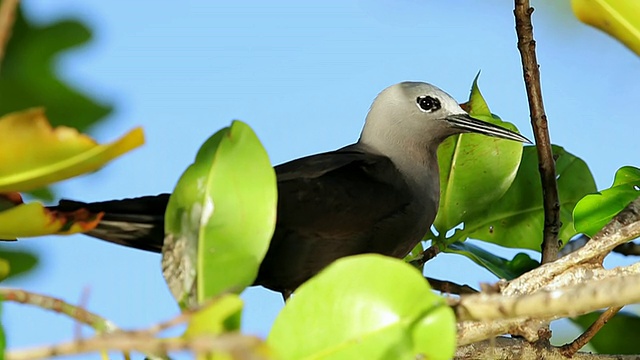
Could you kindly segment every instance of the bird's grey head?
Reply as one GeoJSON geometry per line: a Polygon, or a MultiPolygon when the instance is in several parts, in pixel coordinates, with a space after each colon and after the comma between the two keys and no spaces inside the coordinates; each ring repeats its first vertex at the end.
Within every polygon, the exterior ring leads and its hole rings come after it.
{"type": "Polygon", "coordinates": [[[374,101],[367,116],[365,124],[359,142],[375,149],[385,154],[402,149],[408,150],[420,148],[434,151],[440,143],[448,136],[465,132],[474,132],[496,137],[525,142],[529,142],[525,137],[505,129],[470,117],[451,96],[437,87],[427,83],[419,82],[403,82],[391,86],[382,91],[374,101]]]}

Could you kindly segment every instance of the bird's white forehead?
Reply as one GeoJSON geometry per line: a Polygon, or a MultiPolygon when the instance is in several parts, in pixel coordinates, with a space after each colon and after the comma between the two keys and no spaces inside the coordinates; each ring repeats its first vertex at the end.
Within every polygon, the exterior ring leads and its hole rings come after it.
{"type": "Polygon", "coordinates": [[[414,82],[406,81],[390,86],[381,92],[376,101],[397,103],[410,102],[411,104],[415,104],[417,98],[421,96],[430,96],[436,98],[440,101],[443,111],[450,113],[459,113],[464,112],[460,107],[455,99],[439,88],[431,84],[423,82],[414,82]]]}
{"type": "Polygon", "coordinates": [[[430,96],[437,97],[441,101],[446,101],[456,103],[455,99],[448,94],[444,91],[437,87],[431,84],[422,82],[403,82],[393,85],[400,88],[403,94],[409,98],[414,99],[420,96],[430,96]]]}

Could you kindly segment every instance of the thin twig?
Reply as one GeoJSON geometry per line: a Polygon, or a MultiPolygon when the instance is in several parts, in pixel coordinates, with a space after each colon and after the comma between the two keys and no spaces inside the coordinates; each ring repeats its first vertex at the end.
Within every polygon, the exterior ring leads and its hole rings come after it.
{"type": "Polygon", "coordinates": [[[413,260],[412,259],[411,264],[417,267],[421,267],[427,262],[432,259],[436,256],[441,252],[440,247],[434,244],[435,245],[432,245],[428,248],[423,251],[420,255],[413,260]]]}
{"type": "Polygon", "coordinates": [[[75,306],[60,299],[19,289],[0,288],[0,298],[6,301],[11,301],[19,303],[33,305],[48,310],[67,315],[74,319],[80,323],[88,325],[98,332],[112,332],[118,330],[115,324],[108,320],[86,310],[81,307],[75,306]]]}
{"type": "Polygon", "coordinates": [[[568,344],[563,345],[560,350],[564,356],[571,357],[576,353],[592,339],[608,321],[616,315],[622,308],[622,305],[617,307],[610,307],[598,317],[599,318],[577,338],[572,342],[568,344]]]}
{"type": "MultiPolygon", "coordinates": [[[[523,339],[519,338],[498,337],[496,338],[458,347],[454,359],[458,360],[509,359],[530,360],[546,359],[547,360],[565,360],[568,358],[561,351],[559,347],[551,346],[547,344],[534,343],[530,343],[523,339]]],[[[586,352],[578,352],[573,356],[572,360],[638,360],[637,355],[622,355],[594,354],[586,352]]]]}
{"type": "Polygon", "coordinates": [[[442,293],[459,295],[466,294],[474,294],[479,291],[467,285],[460,285],[453,282],[440,280],[428,277],[425,277],[428,282],[433,289],[441,292],[442,293]]]}
{"type": "Polygon", "coordinates": [[[124,352],[131,352],[135,351],[150,354],[165,354],[173,351],[188,350],[196,354],[224,354],[231,355],[230,358],[247,359],[265,359],[264,349],[260,352],[261,341],[256,337],[237,334],[224,334],[217,336],[206,335],[190,338],[174,338],[158,339],[148,334],[124,332],[119,332],[97,336],[97,337],[64,343],[51,346],[9,351],[5,355],[6,360],[33,360],[68,355],[74,355],[106,350],[116,350],[124,352]]]}
{"type": "MultiPolygon", "coordinates": [[[[81,294],[80,299],[78,302],[78,307],[84,309],[88,308],[88,303],[90,295],[90,291],[88,287],[84,287],[81,294]]],[[[74,329],[74,334],[75,339],[80,339],[83,337],[82,334],[82,327],[80,322],[76,322],[76,325],[74,329]]]]}
{"type": "Polygon", "coordinates": [[[560,211],[555,168],[550,139],[547,120],[544,110],[540,80],[539,66],[536,57],[531,18],[533,11],[528,0],[515,0],[515,8],[514,12],[518,42],[518,48],[521,56],[525,85],[527,93],[530,111],[531,121],[536,142],[543,196],[543,203],[545,216],[542,246],[542,264],[556,260],[559,248],[558,235],[560,228],[560,211]]]}
{"type": "Polygon", "coordinates": [[[14,24],[15,16],[17,8],[18,8],[19,0],[2,0],[0,3],[0,68],[1,70],[1,65],[4,58],[6,47],[11,36],[13,24],[14,24]]]}

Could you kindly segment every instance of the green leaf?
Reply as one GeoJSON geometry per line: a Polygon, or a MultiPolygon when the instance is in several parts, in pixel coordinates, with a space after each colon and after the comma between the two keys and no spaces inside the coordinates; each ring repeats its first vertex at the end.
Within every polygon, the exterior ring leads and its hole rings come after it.
{"type": "Polygon", "coordinates": [[[0,273],[3,273],[2,279],[24,274],[32,270],[38,263],[38,259],[35,254],[25,251],[20,251],[8,250],[6,246],[0,246],[0,260],[6,263],[6,269],[3,265],[3,269],[0,273]]]}
{"type": "Polygon", "coordinates": [[[640,196],[640,169],[629,166],[620,168],[616,173],[613,184],[610,188],[602,191],[596,194],[591,194],[586,196],[579,201],[574,210],[573,214],[575,221],[575,226],[577,231],[592,236],[605,226],[611,219],[628,205],[632,201],[640,196]]]}
{"type": "MultiPolygon", "coordinates": [[[[605,354],[636,354],[640,353],[640,343],[638,340],[640,325],[640,319],[637,315],[626,312],[620,312],[607,322],[605,326],[591,339],[590,344],[598,353],[605,354]]],[[[595,312],[570,319],[578,326],[585,330],[599,317],[602,312],[595,312]]]]}
{"type": "Polygon", "coordinates": [[[275,321],[267,342],[281,359],[415,359],[416,357],[430,359],[449,359],[454,355],[456,330],[454,314],[442,297],[434,294],[419,271],[400,260],[372,254],[344,258],[334,262],[316,276],[302,285],[288,302],[275,321]]]}
{"type": "MultiPolygon", "coordinates": [[[[504,196],[490,206],[481,217],[476,217],[465,222],[464,229],[460,232],[458,239],[472,238],[497,244],[502,246],[514,248],[526,248],[539,251],[543,233],[544,217],[541,183],[538,168],[536,148],[528,145],[524,150],[519,170],[511,186],[504,196]]],[[[595,183],[586,163],[579,158],[565,151],[562,147],[553,146],[553,152],[556,159],[556,167],[560,207],[560,218],[562,225],[558,238],[565,243],[578,232],[574,228],[572,213],[576,203],[587,194],[595,191],[595,183]]]]}
{"type": "Polygon", "coordinates": [[[191,317],[186,331],[183,336],[187,338],[196,337],[203,335],[218,335],[227,332],[240,330],[241,318],[243,303],[239,296],[235,294],[224,294],[219,298],[200,309],[191,317]]]}
{"type": "MultiPolygon", "coordinates": [[[[440,235],[440,241],[448,231],[463,222],[473,221],[484,217],[488,208],[504,195],[515,178],[523,149],[522,143],[489,137],[478,134],[463,134],[450,137],[441,144],[438,150],[438,159],[440,170],[440,205],[434,224],[440,235]]],[[[469,102],[464,104],[472,117],[512,130],[517,131],[516,127],[512,124],[501,121],[499,117],[492,115],[478,88],[476,78],[473,84],[469,102]]]]}
{"type": "Polygon", "coordinates": [[[512,260],[508,260],[493,254],[481,248],[466,242],[454,242],[447,247],[443,252],[459,254],[467,257],[479,265],[485,268],[501,279],[511,280],[539,266],[538,262],[530,258],[527,254],[521,253],[516,254],[512,260]]]}
{"type": "Polygon", "coordinates": [[[579,20],[587,24],[597,28],[607,33],[621,42],[638,55],[640,55],[640,2],[636,0],[572,0],[571,2],[574,13],[579,20]]]}
{"type": "Polygon", "coordinates": [[[91,37],[90,30],[78,21],[66,20],[43,26],[33,25],[24,18],[22,11],[18,11],[0,71],[0,115],[36,106],[41,106],[46,108],[52,124],[70,126],[80,130],[86,129],[111,112],[111,106],[100,104],[74,89],[60,79],[54,71],[56,67],[56,58],[70,48],[87,43],[91,37]]]}
{"type": "Polygon", "coordinates": [[[165,218],[165,245],[163,252],[164,275],[174,296],[182,306],[190,306],[228,291],[239,292],[254,282],[260,264],[266,252],[275,227],[277,193],[275,173],[270,163],[266,152],[255,134],[249,126],[239,121],[234,121],[231,126],[216,133],[202,145],[193,164],[184,172],[170,198],[165,218]]]}

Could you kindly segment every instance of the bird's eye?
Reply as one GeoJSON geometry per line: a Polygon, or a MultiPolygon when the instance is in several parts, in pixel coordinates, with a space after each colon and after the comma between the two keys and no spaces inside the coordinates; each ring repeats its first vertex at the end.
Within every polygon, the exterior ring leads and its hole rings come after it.
{"type": "Polygon", "coordinates": [[[417,97],[416,101],[419,108],[423,111],[428,112],[432,112],[440,109],[441,107],[440,101],[436,98],[430,96],[424,95],[417,97]]]}

